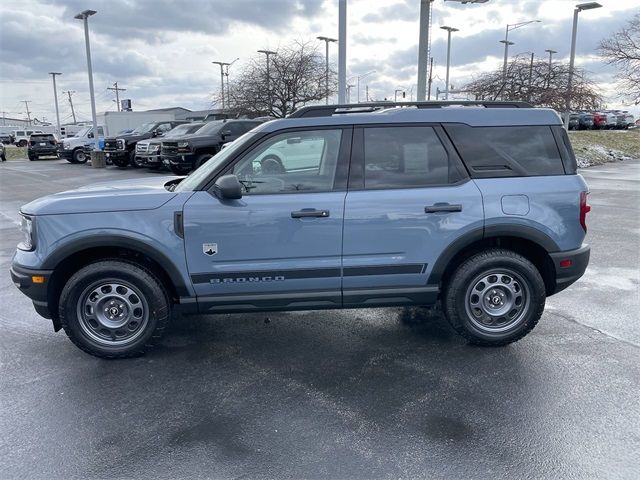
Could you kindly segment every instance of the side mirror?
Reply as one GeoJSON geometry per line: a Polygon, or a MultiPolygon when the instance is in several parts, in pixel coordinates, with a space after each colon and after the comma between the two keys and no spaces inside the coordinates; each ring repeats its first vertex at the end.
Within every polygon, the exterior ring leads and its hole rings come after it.
{"type": "Polygon", "coordinates": [[[226,131],[222,131],[221,134],[220,133],[222,139],[224,140],[228,137],[232,135],[232,134],[231,130],[224,130],[226,131]]]}
{"type": "Polygon", "coordinates": [[[214,192],[218,198],[228,200],[233,200],[242,198],[242,186],[236,175],[224,175],[217,179],[214,185],[214,192]]]}
{"type": "Polygon", "coordinates": [[[94,134],[91,132],[89,133],[88,133],[87,137],[90,138],[94,138],[94,134]]]}

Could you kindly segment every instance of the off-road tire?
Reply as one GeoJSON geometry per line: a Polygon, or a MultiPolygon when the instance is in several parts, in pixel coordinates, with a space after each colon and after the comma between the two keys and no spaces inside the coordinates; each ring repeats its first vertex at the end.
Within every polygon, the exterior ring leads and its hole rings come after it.
{"type": "Polygon", "coordinates": [[[107,359],[126,358],[142,355],[160,339],[170,319],[171,311],[171,303],[166,290],[161,282],[151,271],[136,263],[118,259],[105,259],[87,265],[71,276],[62,290],[59,303],[59,318],[64,331],[73,343],[85,352],[98,357],[107,359]],[[95,285],[99,286],[101,282],[124,282],[136,288],[141,294],[148,307],[148,314],[146,322],[139,335],[130,342],[123,345],[105,345],[94,340],[86,332],[86,327],[81,326],[80,312],[83,293],[95,285]]]}
{"type": "Polygon", "coordinates": [[[471,343],[484,346],[502,346],[518,341],[530,332],[538,322],[544,310],[546,295],[545,284],[538,269],[526,258],[512,251],[503,249],[491,249],[478,253],[465,260],[455,271],[444,286],[443,309],[445,316],[455,331],[465,338],[471,343]],[[511,272],[517,275],[526,285],[528,298],[516,322],[504,331],[498,332],[489,332],[478,327],[467,307],[468,303],[468,293],[473,287],[479,277],[502,271],[511,272]]]}

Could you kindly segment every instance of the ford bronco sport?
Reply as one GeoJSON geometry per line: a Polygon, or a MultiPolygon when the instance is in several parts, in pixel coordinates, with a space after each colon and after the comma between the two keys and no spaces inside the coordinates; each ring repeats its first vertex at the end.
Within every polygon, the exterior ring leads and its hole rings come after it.
{"type": "Polygon", "coordinates": [[[267,122],[246,133],[186,178],[167,177],[94,185],[41,198],[21,207],[23,239],[15,254],[10,272],[16,285],[31,298],[38,314],[51,319],[55,330],[63,329],[78,347],[96,356],[111,358],[138,355],[159,339],[174,309],[189,313],[210,313],[395,306],[426,306],[441,302],[445,316],[456,331],[475,344],[495,346],[517,341],[533,329],[543,313],[546,298],[574,283],[586,269],[590,249],[585,243],[588,188],[577,169],[570,143],[556,112],[519,103],[417,102],[401,108],[385,104],[304,107],[285,119],[267,122]]]}

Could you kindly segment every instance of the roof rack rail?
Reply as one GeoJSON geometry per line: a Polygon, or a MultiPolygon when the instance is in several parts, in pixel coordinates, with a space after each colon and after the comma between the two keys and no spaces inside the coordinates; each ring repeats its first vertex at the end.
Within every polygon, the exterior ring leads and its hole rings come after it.
{"type": "Polygon", "coordinates": [[[380,102],[374,102],[347,104],[305,106],[288,115],[288,118],[315,117],[320,117],[331,116],[337,114],[364,113],[378,111],[390,108],[401,107],[416,107],[420,109],[439,108],[453,106],[478,106],[488,108],[533,108],[532,104],[521,101],[426,101],[404,102],[391,102],[384,101],[380,102]]]}

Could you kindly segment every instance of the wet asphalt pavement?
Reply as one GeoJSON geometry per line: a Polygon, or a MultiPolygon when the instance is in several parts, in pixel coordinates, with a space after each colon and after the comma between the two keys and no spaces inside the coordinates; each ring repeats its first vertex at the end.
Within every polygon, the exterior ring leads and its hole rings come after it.
{"type": "Polygon", "coordinates": [[[591,188],[588,242],[592,244],[592,260],[586,275],[576,285],[548,300],[548,308],[536,329],[520,342],[503,348],[480,348],[467,345],[438,314],[427,316],[419,309],[379,309],[183,317],[175,320],[159,347],[140,359],[105,362],[83,353],[35,313],[29,301],[13,285],[7,272],[18,237],[17,209],[33,198],[89,183],[155,174],[137,170],[119,171],[45,160],[37,162],[11,161],[0,167],[0,478],[172,478],[183,477],[252,478],[637,478],[640,470],[640,271],[640,162],[611,164],[582,172],[591,188]]]}

